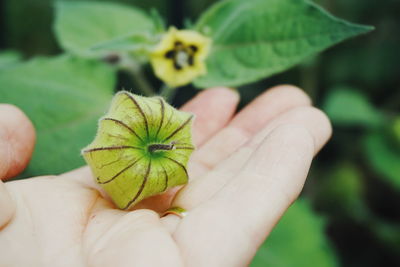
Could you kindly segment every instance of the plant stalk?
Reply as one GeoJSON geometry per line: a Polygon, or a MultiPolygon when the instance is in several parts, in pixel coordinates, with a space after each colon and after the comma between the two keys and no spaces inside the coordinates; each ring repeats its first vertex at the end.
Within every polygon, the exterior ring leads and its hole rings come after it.
{"type": "Polygon", "coordinates": [[[132,74],[131,75],[134,80],[134,81],[138,86],[138,90],[139,90],[146,96],[151,96],[156,95],[156,93],[146,78],[141,68],[140,67],[130,73],[132,74]]]}
{"type": "Polygon", "coordinates": [[[151,96],[156,95],[156,92],[146,78],[142,68],[138,63],[132,60],[125,58],[122,64],[121,63],[121,68],[128,73],[131,77],[133,81],[138,87],[137,89],[146,96],[151,96]]]}
{"type": "Polygon", "coordinates": [[[162,96],[167,102],[172,103],[173,100],[176,94],[177,90],[177,88],[166,86],[168,85],[164,84],[163,85],[160,90],[160,96],[162,96]]]}

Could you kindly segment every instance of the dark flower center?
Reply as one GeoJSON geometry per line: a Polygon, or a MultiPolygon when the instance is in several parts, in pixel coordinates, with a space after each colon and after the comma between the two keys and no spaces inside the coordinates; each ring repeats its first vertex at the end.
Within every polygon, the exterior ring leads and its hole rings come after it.
{"type": "Polygon", "coordinates": [[[180,70],[187,66],[193,66],[194,64],[194,56],[198,50],[198,47],[195,45],[186,45],[179,41],[176,41],[173,48],[165,53],[165,57],[172,60],[173,61],[173,65],[176,70],[180,70]]]}

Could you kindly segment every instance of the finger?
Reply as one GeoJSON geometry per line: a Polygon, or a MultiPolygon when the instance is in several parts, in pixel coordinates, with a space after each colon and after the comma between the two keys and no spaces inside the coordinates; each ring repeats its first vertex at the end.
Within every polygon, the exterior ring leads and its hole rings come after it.
{"type": "MultiPolygon", "coordinates": [[[[9,221],[13,215],[15,207],[10,195],[0,178],[0,229],[2,229],[9,221]]],[[[3,177],[7,171],[7,167],[9,160],[9,146],[4,140],[4,139],[0,137],[0,177],[3,177]]],[[[0,124],[0,128],[4,125],[0,124]]],[[[0,108],[1,110],[1,105],[0,108]]]]}
{"type": "Polygon", "coordinates": [[[0,104],[0,138],[7,144],[7,149],[2,151],[3,155],[2,161],[0,161],[0,173],[1,179],[5,180],[15,176],[22,172],[28,164],[34,148],[35,140],[35,131],[33,125],[23,112],[15,106],[7,104],[0,104]]]}
{"type": "MultiPolygon", "coordinates": [[[[14,213],[15,207],[10,195],[1,179],[0,180],[0,230],[9,222],[12,217],[14,213]]],[[[8,158],[8,143],[7,145],[1,137],[0,138],[0,174],[3,175],[5,174],[5,170],[3,166],[9,161],[8,158]]],[[[2,127],[1,123],[0,127],[2,127]]]]}
{"type": "Polygon", "coordinates": [[[196,177],[202,176],[219,163],[228,157],[244,144],[249,141],[254,134],[263,128],[276,117],[289,110],[302,106],[308,106],[312,103],[307,95],[300,89],[296,87],[288,85],[283,85],[272,88],[265,93],[258,97],[238,114],[234,118],[229,125],[218,133],[194,153],[189,164],[189,169],[191,178],[191,182],[180,191],[173,204],[187,208],[191,207],[198,202],[198,199],[202,197],[202,194],[208,195],[213,194],[218,185],[215,181],[212,188],[206,188],[210,181],[203,182],[203,177],[197,181],[196,177]],[[198,191],[193,194],[193,190],[198,191]]]}
{"type": "MultiPolygon", "coordinates": [[[[196,177],[203,175],[211,169],[217,164],[226,158],[252,137],[255,133],[261,129],[273,119],[280,114],[286,111],[299,106],[307,106],[311,104],[310,98],[300,89],[296,87],[288,85],[283,85],[272,88],[257,98],[232,119],[228,126],[220,131],[194,153],[189,164],[189,172],[190,180],[189,184],[181,189],[177,198],[182,194],[187,196],[191,194],[190,191],[192,187],[191,183],[196,181],[196,177]]],[[[172,199],[180,188],[174,188],[161,196],[154,197],[159,202],[164,205],[158,205],[162,211],[171,206],[172,199]]],[[[185,201],[174,200],[173,206],[185,201]]],[[[145,204],[153,202],[153,198],[144,201],[145,204]]],[[[167,216],[173,220],[177,220],[172,216],[167,216]]],[[[163,219],[167,224],[169,219],[163,219]]],[[[185,204],[181,205],[186,208],[185,204]]]]}
{"type": "Polygon", "coordinates": [[[211,199],[194,210],[189,212],[186,218],[180,223],[174,236],[183,251],[182,255],[191,255],[185,260],[188,265],[192,262],[207,264],[207,266],[241,266],[249,262],[256,252],[257,248],[261,244],[283,213],[299,194],[303,185],[309,169],[315,149],[313,137],[307,129],[300,125],[282,125],[274,130],[262,143],[253,154],[239,174],[232,180],[211,199]],[[205,246],[201,252],[195,249],[206,242],[214,246],[205,246]],[[218,253],[213,252],[212,247],[218,247],[218,253]],[[207,237],[202,233],[207,232],[207,237]]]}
{"type": "MultiPolygon", "coordinates": [[[[283,123],[284,119],[281,120],[275,119],[291,110],[304,106],[306,107],[311,105],[311,100],[302,90],[296,87],[288,85],[283,85],[272,88],[257,98],[238,114],[226,128],[222,130],[207,143],[197,151],[195,152],[189,165],[191,179],[190,183],[183,187],[175,197],[171,205],[182,207],[189,210],[214,195],[231,178],[226,175],[221,177],[216,171],[209,174],[209,170],[213,168],[219,163],[233,154],[237,158],[235,151],[242,145],[250,140],[254,134],[263,128],[270,128],[266,131],[272,130],[279,122],[283,123]],[[201,179],[192,179],[198,177],[202,175],[201,179]],[[270,127],[265,126],[272,124],[270,127]]],[[[170,215],[162,218],[163,223],[170,229],[174,230],[179,221],[176,216],[170,215]]],[[[248,148],[243,148],[242,154],[247,152],[247,158],[251,153],[248,148]]],[[[235,163],[235,168],[240,169],[244,161],[235,163]]],[[[288,116],[287,121],[296,121],[296,116],[288,116]]],[[[269,132],[258,134],[264,136],[269,132]]]]}
{"type": "Polygon", "coordinates": [[[196,146],[200,146],[208,139],[227,124],[231,119],[236,109],[239,99],[239,94],[234,90],[222,87],[202,91],[194,98],[182,106],[181,110],[193,113],[196,116],[194,122],[193,128],[194,142],[196,146]]]}
{"type": "Polygon", "coordinates": [[[17,108],[11,105],[0,104],[0,229],[6,225],[13,216],[15,207],[10,195],[1,179],[7,179],[17,174],[23,170],[27,164],[31,155],[33,149],[35,136],[34,130],[32,125],[25,115],[17,108]]]}
{"type": "Polygon", "coordinates": [[[210,170],[217,164],[230,155],[250,139],[257,132],[268,124],[272,119],[286,111],[299,106],[309,106],[311,102],[308,96],[300,89],[296,87],[288,85],[283,85],[275,87],[258,97],[251,103],[234,117],[227,127],[220,131],[193,154],[189,168],[191,180],[203,175],[210,170]]]}
{"type": "Polygon", "coordinates": [[[189,210],[209,199],[234,177],[242,168],[244,164],[249,158],[254,151],[260,144],[273,130],[281,125],[290,124],[297,124],[301,125],[307,129],[313,137],[315,145],[315,153],[320,150],[329,138],[331,134],[331,128],[326,115],[316,108],[310,107],[300,107],[289,110],[285,113],[280,115],[273,120],[251,140],[245,145],[220,164],[212,171],[200,179],[196,179],[189,184],[182,190],[178,194],[173,202],[173,206],[183,207],[189,210]]]}

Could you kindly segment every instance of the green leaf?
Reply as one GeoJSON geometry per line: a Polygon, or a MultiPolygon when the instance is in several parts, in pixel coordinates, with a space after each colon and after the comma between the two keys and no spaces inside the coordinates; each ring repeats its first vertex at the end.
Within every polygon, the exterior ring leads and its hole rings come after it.
{"type": "Polygon", "coordinates": [[[264,78],[285,70],[305,59],[347,38],[370,31],[372,27],[356,25],[334,17],[315,4],[305,0],[228,0],[217,3],[202,15],[196,25],[196,29],[210,36],[213,40],[213,48],[207,60],[208,74],[196,80],[194,85],[204,88],[214,86],[238,86],[264,78]]]}
{"type": "Polygon", "coordinates": [[[318,180],[314,187],[318,190],[310,190],[313,194],[315,198],[314,202],[318,210],[323,210],[333,217],[338,216],[355,218],[360,220],[366,217],[368,213],[367,208],[363,200],[365,192],[365,187],[363,174],[357,165],[351,162],[347,162],[343,161],[328,168],[326,167],[320,169],[317,175],[324,176],[324,179],[318,180]]]}
{"type": "Polygon", "coordinates": [[[358,91],[345,87],[338,87],[331,90],[328,96],[323,108],[334,124],[344,126],[353,126],[376,127],[382,125],[386,121],[384,117],[370,102],[365,95],[358,91]]]}
{"type": "Polygon", "coordinates": [[[114,3],[98,2],[72,1],[61,1],[56,3],[56,19],[54,27],[57,39],[64,50],[83,56],[88,56],[95,57],[104,55],[104,51],[100,52],[91,50],[91,48],[102,43],[131,35],[144,34],[153,34],[157,31],[157,27],[150,16],[149,16],[141,10],[132,7],[114,3]]]}
{"type": "Polygon", "coordinates": [[[399,148],[400,148],[400,116],[398,115],[393,121],[390,126],[390,133],[394,142],[396,143],[399,148]]]}
{"type": "Polygon", "coordinates": [[[314,214],[308,202],[300,199],[293,204],[288,210],[262,246],[260,248],[251,265],[253,267],[263,266],[284,267],[307,267],[311,266],[326,267],[337,266],[336,258],[324,232],[324,222],[321,217],[314,214]]]}
{"type": "Polygon", "coordinates": [[[150,36],[143,34],[131,34],[131,35],[118,38],[100,43],[91,47],[91,50],[95,52],[100,51],[105,51],[109,52],[112,51],[133,52],[131,51],[145,50],[149,51],[159,39],[153,38],[150,36]]]}
{"type": "Polygon", "coordinates": [[[33,122],[37,132],[37,142],[32,160],[28,168],[26,175],[58,174],[84,164],[79,150],[89,142],[95,134],[98,119],[106,110],[110,100],[115,82],[115,73],[111,68],[103,63],[73,58],[65,56],[55,58],[43,58],[35,59],[0,72],[0,83],[3,87],[0,91],[0,102],[11,103],[21,108],[33,122]]]}
{"type": "Polygon", "coordinates": [[[400,149],[390,143],[384,134],[380,132],[373,132],[366,136],[364,140],[364,149],[371,166],[375,169],[378,174],[382,175],[382,178],[394,186],[398,189],[400,189],[400,149]]]}
{"type": "Polygon", "coordinates": [[[150,11],[150,15],[152,18],[154,22],[155,26],[157,30],[157,31],[161,33],[165,31],[166,27],[166,23],[165,19],[164,19],[156,8],[151,8],[150,11]]]}
{"type": "Polygon", "coordinates": [[[22,56],[18,52],[10,50],[6,50],[8,51],[2,51],[0,54],[0,70],[4,68],[12,66],[17,63],[21,61],[22,56]]]}

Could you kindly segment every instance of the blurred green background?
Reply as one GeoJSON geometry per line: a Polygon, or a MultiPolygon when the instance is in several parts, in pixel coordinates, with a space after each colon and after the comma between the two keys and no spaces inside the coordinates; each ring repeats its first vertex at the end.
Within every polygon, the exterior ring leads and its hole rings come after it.
{"type": "MultiPolygon", "coordinates": [[[[288,71],[263,81],[240,88],[243,106],[267,88],[281,83],[291,83],[304,89],[312,98],[316,106],[324,110],[331,118],[334,128],[333,138],[327,146],[316,158],[300,201],[295,209],[287,214],[257,255],[252,265],[257,266],[400,266],[400,48],[400,0],[369,1],[361,0],[318,0],[319,4],[335,15],[353,22],[376,26],[375,32],[342,43],[288,71]]],[[[0,50],[8,51],[0,65],[6,60],[13,61],[20,53],[25,60],[38,55],[55,55],[61,53],[52,32],[53,10],[53,0],[2,0],[0,4],[0,50]]],[[[202,11],[215,1],[211,0],[173,0],[169,1],[151,0],[119,0],[114,2],[133,4],[147,9],[155,6],[167,19],[168,23],[181,27],[190,20],[195,20],[202,11]]],[[[180,88],[174,103],[179,106],[196,93],[192,87],[180,88]]],[[[119,82],[126,85],[123,75],[119,82]]]]}

